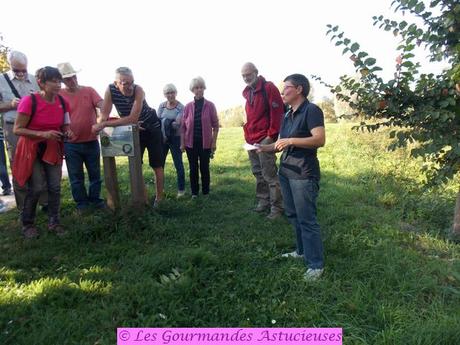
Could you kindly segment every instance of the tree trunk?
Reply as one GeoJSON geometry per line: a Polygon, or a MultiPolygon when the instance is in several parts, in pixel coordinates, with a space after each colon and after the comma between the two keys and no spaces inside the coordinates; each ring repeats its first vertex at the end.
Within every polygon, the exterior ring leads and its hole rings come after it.
{"type": "Polygon", "coordinates": [[[460,189],[457,195],[455,210],[454,217],[453,231],[453,235],[458,236],[460,236],[460,189]]]}

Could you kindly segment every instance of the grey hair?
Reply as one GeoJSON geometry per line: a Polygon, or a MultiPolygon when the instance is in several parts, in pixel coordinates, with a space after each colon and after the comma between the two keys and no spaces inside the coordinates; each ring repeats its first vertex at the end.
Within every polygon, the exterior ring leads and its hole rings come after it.
{"type": "Polygon", "coordinates": [[[120,67],[115,70],[115,72],[116,76],[120,75],[133,76],[132,70],[130,68],[126,67],[120,67]]]}
{"type": "Polygon", "coordinates": [[[243,68],[248,68],[257,74],[258,74],[258,70],[255,65],[255,64],[251,62],[248,62],[243,65],[243,68]]]}
{"type": "Polygon", "coordinates": [[[8,56],[8,61],[11,66],[12,61],[16,61],[22,64],[27,65],[27,58],[25,54],[21,52],[17,51],[11,51],[8,56]]]}
{"type": "Polygon", "coordinates": [[[206,89],[206,85],[204,80],[201,76],[197,76],[199,77],[196,77],[191,80],[189,89],[193,92],[193,89],[198,86],[203,86],[204,89],[206,89]]]}
{"type": "Polygon", "coordinates": [[[174,84],[170,83],[168,84],[166,84],[163,89],[163,93],[165,94],[169,92],[175,92],[173,93],[177,94],[177,89],[174,84]]]}

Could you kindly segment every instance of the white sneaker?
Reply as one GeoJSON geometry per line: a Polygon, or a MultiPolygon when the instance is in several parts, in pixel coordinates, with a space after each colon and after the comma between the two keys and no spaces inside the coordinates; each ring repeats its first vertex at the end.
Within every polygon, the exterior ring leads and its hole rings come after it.
{"type": "Polygon", "coordinates": [[[185,194],[185,190],[179,190],[177,194],[177,198],[183,197],[185,194]]]}
{"type": "Polygon", "coordinates": [[[282,257],[287,258],[303,258],[303,255],[299,254],[295,251],[292,252],[286,253],[285,253],[281,255],[282,257]]]}
{"type": "Polygon", "coordinates": [[[307,281],[315,281],[319,279],[323,273],[324,269],[313,269],[309,268],[304,275],[304,279],[307,281]]]}

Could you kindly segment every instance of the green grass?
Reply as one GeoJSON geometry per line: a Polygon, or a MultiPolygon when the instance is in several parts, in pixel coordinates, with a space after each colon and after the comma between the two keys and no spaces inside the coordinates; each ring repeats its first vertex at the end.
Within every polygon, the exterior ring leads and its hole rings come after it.
{"type": "MultiPolygon", "coordinates": [[[[74,212],[67,181],[63,182],[63,222],[71,232],[67,238],[61,239],[44,232],[38,241],[24,241],[20,235],[16,210],[0,216],[0,344],[116,344],[116,327],[343,327],[345,344],[458,344],[460,337],[460,246],[448,241],[456,192],[454,183],[439,190],[423,190],[417,170],[418,162],[408,158],[405,151],[385,152],[387,141],[383,135],[373,136],[350,131],[350,125],[327,126],[328,143],[320,152],[322,178],[318,210],[325,244],[326,268],[324,279],[315,283],[306,283],[301,279],[305,268],[301,261],[280,259],[280,253],[295,248],[292,228],[284,218],[271,222],[249,210],[253,206],[255,185],[242,144],[242,129],[221,129],[216,157],[211,164],[212,191],[208,198],[175,200],[175,177],[170,159],[166,168],[168,199],[158,211],[134,212],[126,208],[116,215],[106,212],[95,212],[82,217],[74,212]]],[[[119,175],[124,206],[129,202],[129,184],[125,167],[120,163],[119,175]]],[[[41,213],[37,222],[43,229],[47,221],[41,213]]],[[[152,172],[144,166],[147,181],[151,180],[152,172]]],[[[148,184],[150,196],[154,186],[148,184]]]]}

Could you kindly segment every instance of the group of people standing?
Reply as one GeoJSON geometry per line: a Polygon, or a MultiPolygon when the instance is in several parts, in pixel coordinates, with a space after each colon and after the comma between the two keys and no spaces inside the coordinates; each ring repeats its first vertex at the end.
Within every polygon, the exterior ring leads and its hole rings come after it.
{"type": "MultiPolygon", "coordinates": [[[[142,157],[147,148],[149,163],[154,172],[156,190],[153,206],[157,206],[164,199],[164,167],[167,154],[170,150],[177,174],[177,197],[185,195],[185,173],[181,154],[185,151],[189,162],[191,198],[199,197],[201,176],[201,193],[206,196],[210,191],[210,160],[216,148],[219,126],[215,104],[204,98],[205,82],[200,76],[191,80],[190,90],[194,95],[193,100],[184,106],[176,98],[178,89],[172,84],[167,84],[163,90],[166,101],[160,104],[158,112],[147,104],[143,88],[135,83],[132,71],[126,67],[116,69],[114,82],[107,87],[103,99],[93,88],[79,85],[76,72],[69,63],[39,69],[35,76],[27,73],[27,57],[18,51],[9,54],[10,71],[0,76],[0,111],[3,115],[3,125],[10,163],[12,167],[14,192],[21,219],[24,238],[34,238],[40,235],[35,224],[36,205],[41,202],[48,214],[48,229],[60,236],[66,233],[59,219],[62,160],[65,155],[72,195],[78,209],[106,207],[101,195],[100,150],[97,134],[106,127],[138,124],[142,157]],[[120,118],[108,118],[114,105],[120,118]],[[88,172],[89,190],[85,186],[84,166],[88,172]]],[[[321,110],[307,100],[310,87],[307,77],[296,73],[287,77],[281,94],[276,86],[262,77],[253,63],[245,63],[241,73],[246,86],[243,92],[247,120],[244,129],[245,140],[255,148],[248,151],[251,168],[256,180],[256,212],[268,212],[267,219],[276,219],[284,211],[295,230],[297,249],[293,252],[283,254],[284,257],[303,257],[308,267],[304,278],[316,279],[322,274],[324,265],[322,241],[316,215],[316,199],[318,195],[320,174],[316,150],[325,144],[324,118],[321,110]],[[279,170],[276,164],[276,152],[282,151],[279,170]]]]}

